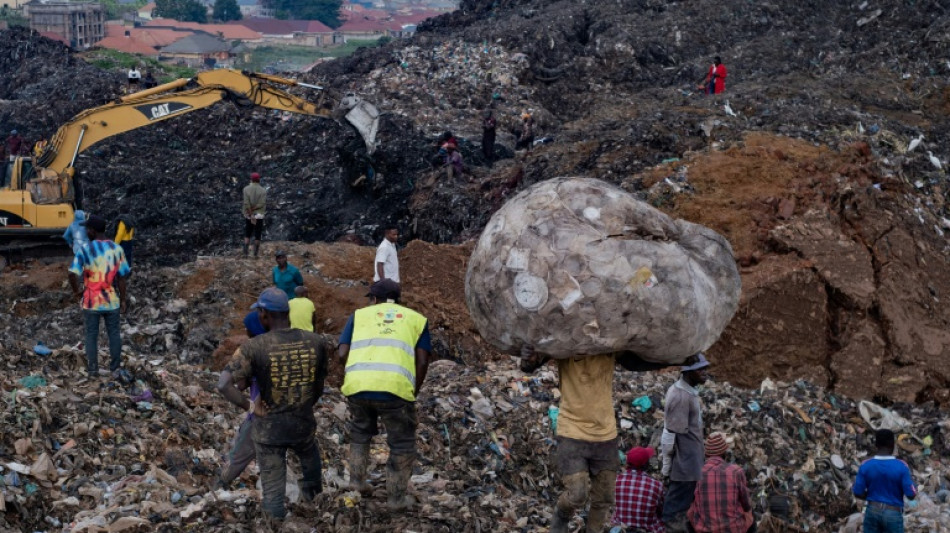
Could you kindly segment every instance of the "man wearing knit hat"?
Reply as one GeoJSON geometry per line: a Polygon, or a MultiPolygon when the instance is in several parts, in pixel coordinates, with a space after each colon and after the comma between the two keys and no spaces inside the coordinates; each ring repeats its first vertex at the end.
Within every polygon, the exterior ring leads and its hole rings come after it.
{"type": "Polygon", "coordinates": [[[663,519],[668,531],[676,532],[686,531],[686,512],[692,503],[695,487],[701,476],[703,465],[703,425],[700,399],[696,388],[707,380],[708,361],[702,353],[697,353],[689,364],[681,368],[681,378],[668,389],[665,402],[665,416],[664,429],[661,441],[661,455],[663,460],[662,475],[670,477],[670,483],[665,498],[663,513],[663,519]]]}
{"type": "Polygon", "coordinates": [[[664,533],[665,529],[660,518],[663,502],[664,489],[661,482],[648,475],[646,471],[650,458],[654,456],[654,448],[644,447],[635,447],[628,451],[626,457],[626,470],[617,477],[615,488],[615,511],[612,524],[650,533],[664,533]]]}
{"type": "Polygon", "coordinates": [[[705,453],[707,459],[702,469],[702,478],[697,486],[693,503],[687,514],[692,529],[697,533],[753,533],[755,529],[751,500],[744,471],[739,466],[727,462],[725,457],[730,447],[726,437],[720,433],[711,433],[705,442],[705,453]]]}
{"type": "Polygon", "coordinates": [[[267,191],[260,185],[261,175],[254,171],[250,176],[251,183],[243,189],[242,213],[246,221],[245,226],[245,235],[243,251],[243,256],[247,256],[251,235],[255,237],[254,252],[254,257],[258,256],[264,225],[264,219],[266,212],[266,201],[267,191]]]}

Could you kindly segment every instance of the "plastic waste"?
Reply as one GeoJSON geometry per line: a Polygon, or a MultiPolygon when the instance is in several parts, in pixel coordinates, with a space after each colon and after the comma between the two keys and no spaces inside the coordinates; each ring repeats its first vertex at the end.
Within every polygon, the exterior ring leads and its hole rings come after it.
{"type": "Polygon", "coordinates": [[[909,421],[891,410],[865,400],[861,400],[859,404],[858,408],[861,415],[865,422],[873,429],[888,429],[896,432],[904,429],[910,426],[909,421]]]}
{"type": "Polygon", "coordinates": [[[557,422],[559,414],[559,408],[553,405],[551,405],[548,410],[548,416],[550,421],[550,425],[552,432],[556,434],[557,428],[557,422]]]}
{"type": "Polygon", "coordinates": [[[648,395],[644,395],[637,398],[632,401],[631,405],[635,408],[640,412],[646,412],[652,408],[652,400],[648,395]]]}
{"type": "Polygon", "coordinates": [[[35,389],[39,387],[44,387],[48,384],[44,377],[35,375],[31,375],[20,379],[18,382],[21,386],[27,389],[31,390],[35,389]]]}
{"type": "Polygon", "coordinates": [[[44,345],[42,342],[38,342],[33,348],[33,349],[36,354],[44,356],[52,354],[52,350],[44,345]]]}

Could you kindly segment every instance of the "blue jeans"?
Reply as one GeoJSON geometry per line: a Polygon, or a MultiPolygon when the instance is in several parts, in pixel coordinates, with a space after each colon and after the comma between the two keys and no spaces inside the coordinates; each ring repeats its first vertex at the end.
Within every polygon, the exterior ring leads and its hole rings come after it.
{"type": "Polygon", "coordinates": [[[302,499],[306,501],[311,499],[322,491],[322,464],[320,452],[315,437],[312,435],[302,442],[284,446],[268,445],[254,442],[262,487],[262,508],[268,515],[282,520],[286,515],[285,499],[286,491],[286,451],[291,448],[299,459],[303,476],[299,484],[302,499]]]}
{"type": "Polygon", "coordinates": [[[98,342],[100,317],[104,319],[109,342],[110,360],[110,370],[115,372],[121,365],[120,310],[116,309],[111,311],[83,310],[85,321],[85,346],[87,361],[87,372],[94,373],[98,372],[98,342]]]}
{"type": "Polygon", "coordinates": [[[891,509],[885,509],[878,507],[868,505],[865,515],[863,525],[863,533],[904,533],[903,512],[891,509]]]}

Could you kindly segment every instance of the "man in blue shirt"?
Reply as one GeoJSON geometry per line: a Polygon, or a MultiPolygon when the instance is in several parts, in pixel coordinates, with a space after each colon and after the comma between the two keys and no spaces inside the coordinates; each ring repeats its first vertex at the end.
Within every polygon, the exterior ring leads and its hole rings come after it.
{"type": "Polygon", "coordinates": [[[859,469],[853,488],[854,495],[858,498],[867,500],[863,529],[864,533],[903,533],[903,498],[914,499],[917,493],[907,464],[894,456],[895,437],[891,430],[881,429],[875,433],[876,455],[863,463],[859,469]]]}
{"type": "Polygon", "coordinates": [[[272,276],[274,285],[284,291],[287,295],[289,300],[295,298],[295,288],[304,284],[302,276],[299,270],[287,261],[287,254],[283,251],[278,251],[275,255],[277,266],[274,267],[272,276]]]}

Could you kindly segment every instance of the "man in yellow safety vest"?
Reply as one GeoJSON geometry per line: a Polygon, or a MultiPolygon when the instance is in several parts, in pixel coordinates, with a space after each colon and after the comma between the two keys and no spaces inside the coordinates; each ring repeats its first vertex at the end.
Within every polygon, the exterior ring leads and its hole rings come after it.
{"type": "Polygon", "coordinates": [[[431,341],[425,316],[398,304],[400,286],[389,278],[373,283],[369,293],[370,305],[355,312],[346,325],[339,341],[339,356],[345,367],[345,377],[341,391],[347,398],[351,417],[346,429],[350,446],[350,481],[352,490],[368,493],[371,489],[367,480],[367,468],[371,438],[378,433],[377,421],[381,419],[386,427],[390,456],[386,466],[388,505],[393,510],[402,510],[414,505],[414,499],[407,492],[416,453],[415,432],[416,428],[415,399],[426,376],[431,348],[431,341]]]}

